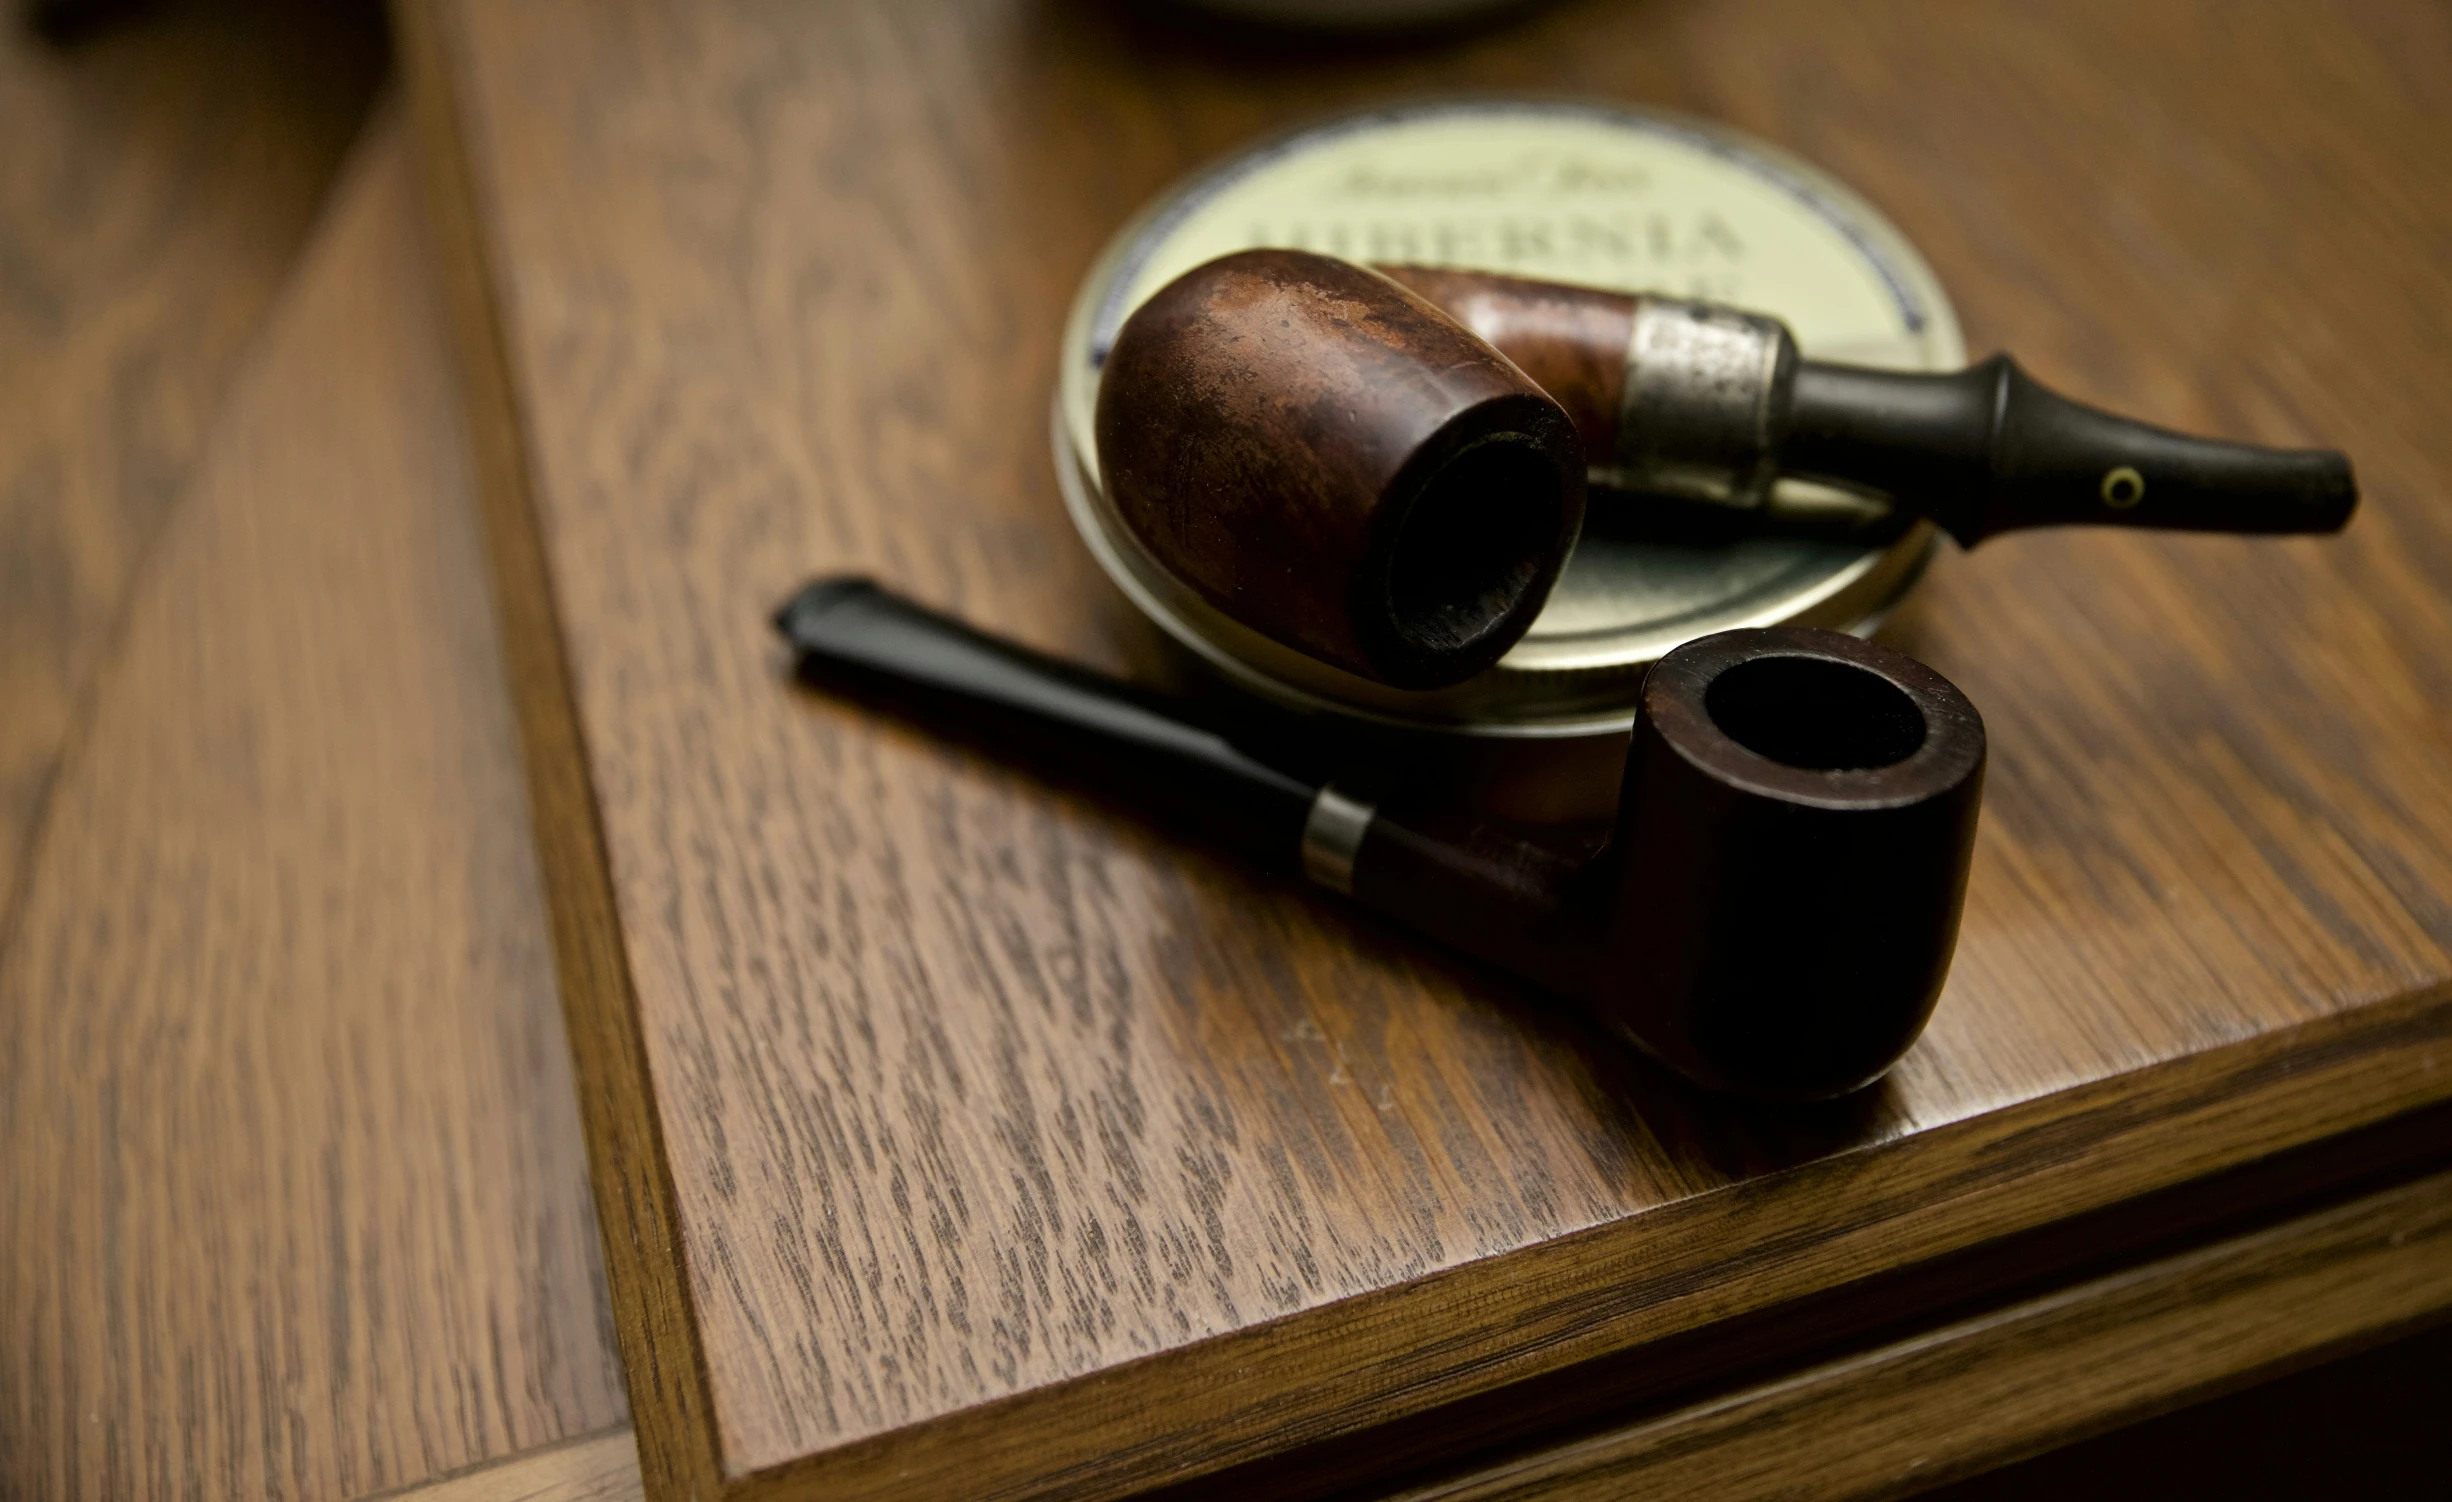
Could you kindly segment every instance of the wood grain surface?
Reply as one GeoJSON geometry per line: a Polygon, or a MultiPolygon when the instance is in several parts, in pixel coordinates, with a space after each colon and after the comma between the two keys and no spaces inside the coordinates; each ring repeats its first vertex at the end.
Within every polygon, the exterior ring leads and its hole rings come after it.
{"type": "MultiPolygon", "coordinates": [[[[2437,1174],[2005,1306],[1576,1440],[1388,1494],[1389,1502],[1558,1502],[1654,1495],[1696,1499],[1903,1496],[2083,1438],[2439,1320],[2452,1308],[2452,1176],[2437,1174]]],[[[420,1502],[626,1502],[643,1494],[634,1441],[625,1430],[513,1457],[406,1492],[420,1502]]],[[[2301,1451],[2338,1450],[2343,1437],[2319,1432],[2300,1436],[2301,1451]]],[[[2095,1485],[2121,1485],[2119,1471],[2096,1471],[2095,1485]]]]}
{"type": "Polygon", "coordinates": [[[451,1476],[385,1494],[385,1498],[411,1502],[636,1502],[642,1495],[635,1440],[626,1426],[593,1436],[525,1451],[451,1476]]]}
{"type": "Polygon", "coordinates": [[[377,1491],[619,1423],[625,1416],[507,695],[470,490],[467,443],[424,253],[405,126],[378,126],[202,451],[195,481],[165,527],[34,845],[19,930],[0,961],[0,1493],[10,1498],[339,1498],[377,1491]]]}
{"type": "Polygon", "coordinates": [[[21,24],[13,6],[0,26],[0,459],[0,908],[6,913],[23,851],[70,726],[147,544],[159,527],[363,117],[384,63],[381,20],[371,5],[172,0],[120,15],[78,41],[55,46],[21,24]]]}
{"type": "Polygon", "coordinates": [[[1303,49],[1085,4],[467,5],[409,6],[417,85],[485,296],[462,312],[505,403],[488,487],[535,778],[548,873],[650,1495],[1114,1496],[1317,1443],[1839,1289],[2452,1094],[2452,757],[2452,529],[2434,401],[2452,374],[2452,307],[2436,295],[2452,230],[2452,17],[2418,3],[2316,9],[2175,4],[1568,4],[1435,42],[1303,49]],[[856,567],[992,628],[1108,668],[1145,662],[1149,643],[1069,534],[1045,446],[1061,311],[1103,237],[1179,173],[1266,130],[1338,106],[1463,85],[1568,90],[1689,110],[1778,140],[1869,193],[1934,259],[1978,347],[2007,345],[2054,386],[2175,425],[2351,451],[2370,501],[2341,540],[2040,534],[1945,558],[1891,632],[1984,708],[1996,757],[1956,971],[1927,1038],[1881,1088],[1832,1111],[1771,1115],[1690,1097],[1543,999],[1062,791],[786,684],[764,612],[809,574],[856,567]]]}

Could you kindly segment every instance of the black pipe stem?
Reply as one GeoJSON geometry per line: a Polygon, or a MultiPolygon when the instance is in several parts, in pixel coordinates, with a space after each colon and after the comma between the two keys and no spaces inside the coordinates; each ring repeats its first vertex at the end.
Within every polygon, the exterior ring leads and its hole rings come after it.
{"type": "Polygon", "coordinates": [[[796,672],[816,686],[847,690],[953,730],[996,755],[1030,755],[1080,786],[1120,797],[1280,870],[1292,866],[1319,783],[1257,759],[1174,701],[982,633],[892,594],[864,577],[837,577],[808,584],[775,613],[774,623],[796,652],[796,672]]]}
{"type": "Polygon", "coordinates": [[[2348,459],[2337,451],[2281,450],[2181,435],[2063,398],[2030,377],[2004,354],[1960,372],[1932,374],[1803,362],[1797,368],[1777,463],[1781,472],[1883,492],[1936,520],[1966,547],[2005,530],[2078,523],[2241,533],[2326,533],[2341,530],[2354,512],[2358,492],[2348,459]]]}

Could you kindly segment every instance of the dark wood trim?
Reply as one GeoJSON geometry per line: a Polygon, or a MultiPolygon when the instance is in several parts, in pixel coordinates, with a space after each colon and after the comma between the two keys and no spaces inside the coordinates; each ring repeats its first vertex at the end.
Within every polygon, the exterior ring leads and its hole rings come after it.
{"type": "Polygon", "coordinates": [[[418,132],[432,231],[468,402],[480,514],[489,543],[567,1029],[570,1036],[608,1275],[642,1461],[660,1496],[712,1496],[721,1490],[713,1400],[691,1320],[669,1164],[653,1100],[635,993],[615,911],[602,829],[536,512],[508,349],[489,288],[488,255],[476,168],[466,149],[447,56],[456,44],[447,7],[407,0],[392,7],[397,43],[418,132]]]}
{"type": "Polygon", "coordinates": [[[2452,1313],[2452,1173],[2439,1173],[2252,1234],[2144,1265],[1568,1445],[1390,1496],[1389,1502],[1596,1502],[1634,1492],[1699,1499],[1796,1495],[1800,1476],[1811,1475],[1813,1496],[1896,1497],[1970,1475],[2420,1328],[2452,1313]]]}
{"type": "Polygon", "coordinates": [[[728,1496],[781,1497],[805,1488],[844,1498],[959,1491],[972,1496],[1120,1497],[1339,1439],[1625,1352],[1717,1328],[1738,1316],[1930,1263],[2452,1099],[2452,1079],[2438,1064],[2452,1036],[2452,990],[2436,987],[1774,1174],[1538,1247],[1147,1359],[1174,1366],[1168,1386],[1203,1393],[1212,1422],[1195,1430],[1141,1408],[1100,1403],[1100,1388],[1133,1368],[1062,1384],[737,1479],[728,1496]],[[1028,1434],[1032,1465],[1000,1483],[980,1469],[1001,1435],[1028,1434]],[[1514,1308],[1504,1329],[1452,1315],[1497,1304],[1514,1308]]]}

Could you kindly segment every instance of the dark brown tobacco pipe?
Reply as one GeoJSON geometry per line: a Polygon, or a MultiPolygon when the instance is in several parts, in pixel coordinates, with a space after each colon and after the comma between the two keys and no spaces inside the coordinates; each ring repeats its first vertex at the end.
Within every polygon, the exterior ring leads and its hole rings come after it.
{"type": "Polygon", "coordinates": [[[2180,435],[2067,400],[2037,383],[2004,354],[1950,375],[1880,370],[1804,360],[1779,320],[1715,305],[1427,266],[1390,265],[1377,268],[1443,309],[1508,357],[1571,414],[1598,485],[1751,508],[1763,505],[1777,476],[1797,476],[1880,493],[1936,521],[1967,547],[2009,529],[2081,523],[2244,533],[2333,532],[2347,524],[2358,498],[2350,463],[2340,452],[2276,450],[2180,435]]]}
{"type": "Polygon", "coordinates": [[[1384,806],[1195,718],[1184,706],[973,631],[854,578],[810,584],[776,615],[805,682],[848,690],[969,735],[1003,754],[1028,753],[1087,787],[1137,802],[1580,1002],[1656,1058],[1708,1087],[1758,1099],[1813,1100],[1845,1093],[1877,1078],[1912,1044],[1931,1012],[1954,948],[1980,799],[1987,743],[1979,715],[1951,683],[1910,658],[1844,635],[1798,627],[1729,631],[1671,651],[1646,676],[1618,813],[1610,829],[1526,829],[1458,813],[1384,806]]]}

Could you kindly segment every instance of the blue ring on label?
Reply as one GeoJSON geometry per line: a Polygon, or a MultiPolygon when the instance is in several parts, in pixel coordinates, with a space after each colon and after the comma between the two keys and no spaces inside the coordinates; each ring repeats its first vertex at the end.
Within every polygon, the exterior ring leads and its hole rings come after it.
{"type": "Polygon", "coordinates": [[[1461,115],[1551,115],[1600,120],[1663,137],[1735,165],[1794,198],[1845,238],[1883,280],[1909,333],[1922,334],[1929,317],[1905,278],[1857,220],[1813,186],[1735,142],[1654,115],[1600,104],[1562,100],[1466,100],[1378,108],[1302,129],[1262,145],[1197,177],[1135,237],[1135,244],[1116,264],[1089,335],[1089,365],[1101,370],[1125,314],[1122,301],[1148,261],[1178,225],[1227,188],[1287,156],[1341,136],[1390,124],[1461,115]]]}

